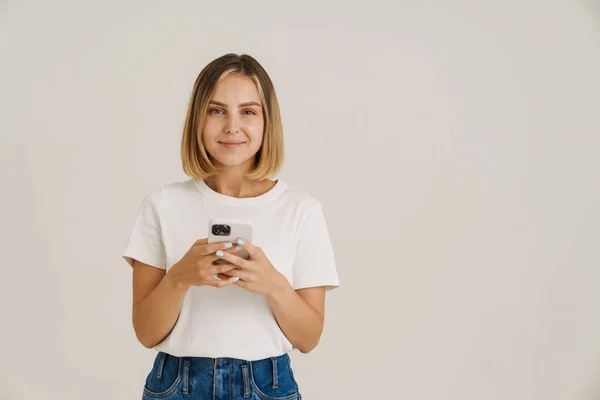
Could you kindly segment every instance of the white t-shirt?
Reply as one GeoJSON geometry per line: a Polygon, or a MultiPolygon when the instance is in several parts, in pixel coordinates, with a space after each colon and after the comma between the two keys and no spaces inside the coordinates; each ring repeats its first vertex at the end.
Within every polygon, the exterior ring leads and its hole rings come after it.
{"type": "MultiPolygon", "coordinates": [[[[340,285],[327,226],[320,202],[310,195],[294,189],[280,180],[266,194],[250,198],[237,198],[224,195],[213,190],[200,178],[168,184],[148,194],[143,201],[134,223],[123,257],[131,266],[133,258],[155,267],[167,270],[182,258],[196,240],[208,237],[209,222],[210,218],[219,218],[251,220],[253,225],[252,243],[261,248],[274,267],[288,279],[294,289],[323,286],[330,290],[340,285]]],[[[292,351],[293,347],[280,329],[264,295],[251,292],[235,285],[222,288],[207,286],[191,286],[184,299],[179,317],[172,331],[155,349],[175,356],[228,357],[252,361],[281,355],[292,351]]]]}

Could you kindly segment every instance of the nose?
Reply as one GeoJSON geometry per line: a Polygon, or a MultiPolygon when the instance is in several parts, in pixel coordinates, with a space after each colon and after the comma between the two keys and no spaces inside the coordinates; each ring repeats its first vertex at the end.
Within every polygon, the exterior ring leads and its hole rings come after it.
{"type": "Polygon", "coordinates": [[[232,113],[231,112],[228,116],[224,129],[225,133],[230,133],[235,134],[239,133],[239,126],[237,120],[237,116],[232,113]]]}

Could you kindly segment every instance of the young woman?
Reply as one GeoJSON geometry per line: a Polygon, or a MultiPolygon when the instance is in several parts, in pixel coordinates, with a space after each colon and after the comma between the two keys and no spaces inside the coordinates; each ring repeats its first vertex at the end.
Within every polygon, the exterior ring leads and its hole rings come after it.
{"type": "Polygon", "coordinates": [[[274,399],[301,400],[301,395],[291,367],[289,354],[294,348],[306,354],[317,346],[323,329],[325,292],[340,285],[328,230],[320,202],[309,194],[296,190],[282,181],[268,179],[279,171],[283,161],[283,133],[278,102],[271,79],[259,63],[252,56],[227,54],[211,62],[202,70],[195,83],[185,123],[181,147],[183,168],[190,180],[168,184],[151,192],[144,198],[134,223],[123,257],[133,268],[133,324],[138,340],[146,347],[158,352],[143,389],[143,399],[274,399]],[[252,241],[208,243],[208,223],[213,218],[252,220],[252,241]],[[234,254],[244,248],[250,256],[247,260],[234,254]]]}

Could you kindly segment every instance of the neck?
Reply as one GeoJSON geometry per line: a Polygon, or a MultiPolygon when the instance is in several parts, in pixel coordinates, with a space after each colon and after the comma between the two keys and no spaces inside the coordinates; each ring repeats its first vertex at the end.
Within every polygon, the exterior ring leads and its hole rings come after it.
{"type": "Polygon", "coordinates": [[[275,182],[268,179],[260,181],[250,180],[244,176],[249,170],[247,166],[243,165],[239,165],[225,168],[219,173],[208,177],[203,181],[213,190],[227,196],[239,198],[254,197],[258,196],[268,191],[274,186],[275,182]]]}

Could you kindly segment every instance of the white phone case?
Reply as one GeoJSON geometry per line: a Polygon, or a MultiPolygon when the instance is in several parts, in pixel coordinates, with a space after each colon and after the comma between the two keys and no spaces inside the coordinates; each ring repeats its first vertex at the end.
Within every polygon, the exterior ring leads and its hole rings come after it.
{"type": "MultiPolygon", "coordinates": [[[[208,236],[208,243],[231,241],[235,247],[237,244],[237,240],[241,238],[243,241],[252,242],[252,221],[248,220],[222,219],[212,219],[209,221],[208,236]],[[230,226],[230,230],[229,235],[217,235],[213,234],[213,225],[226,225],[230,226]]],[[[249,258],[248,253],[243,249],[233,253],[245,259],[249,258]]],[[[227,263],[227,261],[221,260],[217,260],[214,264],[227,263]]]]}

